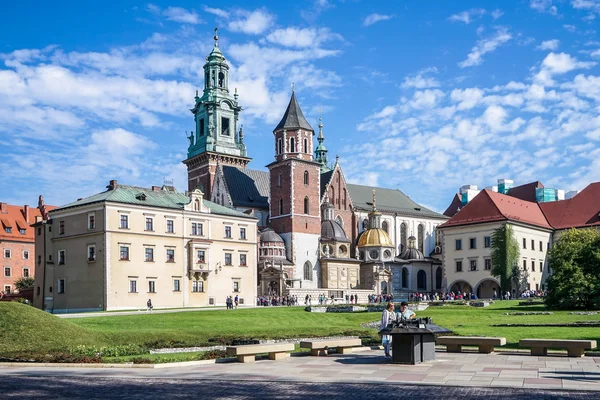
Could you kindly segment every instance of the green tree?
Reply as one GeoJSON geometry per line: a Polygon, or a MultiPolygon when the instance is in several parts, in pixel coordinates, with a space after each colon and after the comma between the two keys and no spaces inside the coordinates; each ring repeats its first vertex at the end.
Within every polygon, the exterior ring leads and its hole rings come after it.
{"type": "Polygon", "coordinates": [[[552,273],[547,282],[549,293],[545,300],[547,307],[561,309],[600,309],[600,231],[593,229],[572,229],[563,234],[549,253],[549,266],[552,273]]]}
{"type": "Polygon", "coordinates": [[[500,278],[500,285],[503,292],[511,291],[512,282],[513,268],[518,265],[520,255],[519,250],[519,246],[512,228],[508,223],[494,230],[492,237],[491,251],[492,267],[491,274],[500,278]]]}
{"type": "Polygon", "coordinates": [[[21,291],[27,289],[32,289],[34,286],[34,278],[30,277],[24,277],[17,279],[15,282],[15,288],[19,291],[21,291]]]}
{"type": "Polygon", "coordinates": [[[529,273],[526,268],[520,268],[518,264],[515,264],[512,269],[512,274],[511,278],[513,287],[517,289],[517,296],[521,292],[526,291],[529,287],[528,283],[529,273]]]}

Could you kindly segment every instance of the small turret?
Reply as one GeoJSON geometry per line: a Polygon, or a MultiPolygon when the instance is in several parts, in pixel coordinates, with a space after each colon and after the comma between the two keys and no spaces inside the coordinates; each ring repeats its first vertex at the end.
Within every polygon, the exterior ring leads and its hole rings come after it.
{"type": "Polygon", "coordinates": [[[319,125],[318,123],[319,130],[318,141],[319,143],[315,151],[315,160],[321,164],[321,173],[326,172],[331,170],[327,165],[327,150],[324,144],[324,137],[322,129],[323,128],[322,117],[323,116],[319,116],[319,125]]]}

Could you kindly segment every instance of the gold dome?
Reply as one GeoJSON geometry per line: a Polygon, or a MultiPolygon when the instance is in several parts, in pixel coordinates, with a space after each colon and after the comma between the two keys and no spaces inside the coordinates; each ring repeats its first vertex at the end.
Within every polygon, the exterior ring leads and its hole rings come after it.
{"type": "Polygon", "coordinates": [[[365,231],[360,235],[357,246],[360,247],[368,246],[389,247],[394,247],[394,245],[390,239],[387,233],[382,229],[372,228],[365,231]]]}

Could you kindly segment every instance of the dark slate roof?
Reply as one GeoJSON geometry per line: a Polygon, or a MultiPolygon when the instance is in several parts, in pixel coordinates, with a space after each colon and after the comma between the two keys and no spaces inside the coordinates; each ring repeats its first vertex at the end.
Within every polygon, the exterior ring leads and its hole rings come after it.
{"type": "Polygon", "coordinates": [[[346,184],[353,203],[354,207],[361,210],[368,211],[372,210],[372,204],[373,190],[376,190],[377,209],[382,212],[388,212],[414,216],[444,219],[448,219],[447,217],[420,205],[415,202],[399,190],[374,187],[351,184],[346,184]]]}
{"type": "Polygon", "coordinates": [[[507,195],[531,202],[537,202],[536,193],[536,188],[544,188],[544,185],[540,181],[535,181],[530,183],[514,187],[508,190],[507,195]]]}
{"type": "Polygon", "coordinates": [[[324,196],[327,184],[328,184],[332,177],[334,170],[331,170],[320,174],[320,193],[322,199],[324,196]]]}
{"type": "Polygon", "coordinates": [[[339,242],[345,242],[349,243],[351,241],[347,237],[345,231],[337,221],[327,220],[322,222],[321,229],[321,240],[331,240],[339,242]]]}
{"type": "Polygon", "coordinates": [[[284,243],[284,241],[279,234],[278,234],[271,228],[267,228],[261,232],[260,235],[260,241],[261,243],[265,242],[269,242],[284,243]]]}
{"type": "Polygon", "coordinates": [[[425,258],[422,252],[415,248],[406,248],[401,254],[399,258],[403,259],[404,260],[421,260],[425,259],[425,258]]]}
{"type": "Polygon", "coordinates": [[[229,166],[223,166],[223,172],[228,190],[232,201],[235,206],[269,209],[270,181],[269,172],[229,166]]]}
{"type": "Polygon", "coordinates": [[[275,131],[282,129],[295,129],[300,128],[310,130],[314,132],[313,129],[305,118],[300,107],[297,102],[294,91],[292,94],[290,101],[282,119],[274,130],[275,131]]]}
{"type": "Polygon", "coordinates": [[[451,203],[447,209],[442,213],[448,217],[453,217],[462,207],[462,201],[460,195],[456,193],[451,203]]]}

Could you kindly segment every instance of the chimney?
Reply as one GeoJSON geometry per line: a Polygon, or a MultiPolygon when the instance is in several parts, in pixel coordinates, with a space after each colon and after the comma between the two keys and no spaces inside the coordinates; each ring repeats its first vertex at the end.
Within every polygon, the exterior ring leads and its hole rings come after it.
{"type": "Polygon", "coordinates": [[[29,205],[24,205],[23,210],[23,212],[25,220],[26,223],[29,224],[29,205]]]}
{"type": "Polygon", "coordinates": [[[162,191],[162,188],[159,186],[157,186],[153,185],[152,187],[152,191],[158,192],[162,191]]]}
{"type": "Polygon", "coordinates": [[[8,213],[7,212],[7,203],[1,202],[0,203],[0,212],[4,214],[8,213]]]}
{"type": "Polygon", "coordinates": [[[111,190],[115,190],[117,187],[117,180],[110,180],[109,185],[108,184],[107,189],[111,190]]]}

